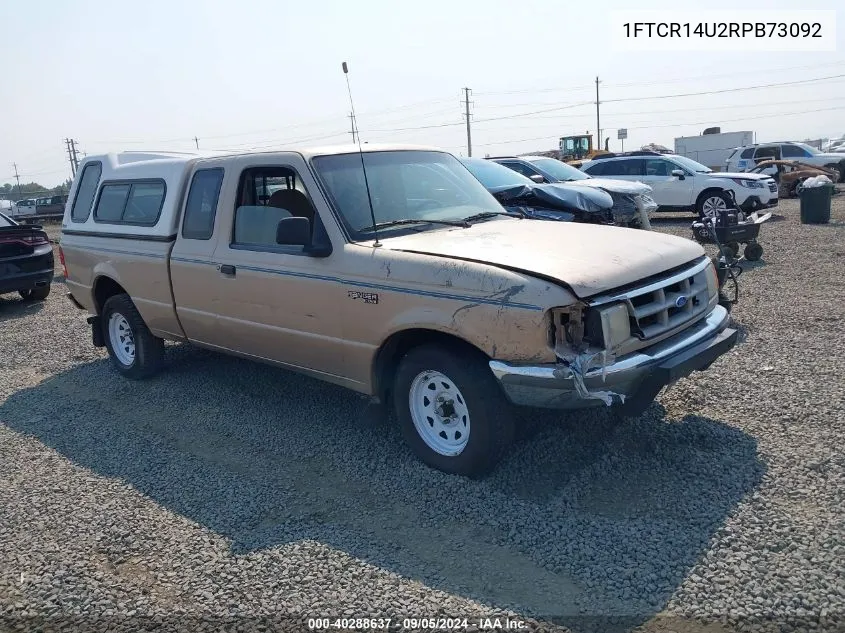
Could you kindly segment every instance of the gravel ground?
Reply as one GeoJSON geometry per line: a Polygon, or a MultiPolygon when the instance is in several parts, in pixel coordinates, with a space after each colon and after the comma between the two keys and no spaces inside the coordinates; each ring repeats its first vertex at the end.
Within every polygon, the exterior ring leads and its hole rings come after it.
{"type": "MultiPolygon", "coordinates": [[[[394,425],[351,392],[276,369],[181,346],[168,346],[168,370],[150,382],[132,383],[111,372],[104,353],[91,346],[83,315],[66,301],[60,278],[47,302],[28,306],[9,294],[0,298],[0,630],[46,630],[257,630],[262,626],[307,629],[306,617],[391,617],[394,630],[407,617],[517,615],[577,632],[626,630],[719,633],[738,631],[841,630],[845,623],[845,494],[845,354],[845,280],[845,196],[837,196],[828,226],[801,226],[795,201],[782,201],[776,219],[763,228],[764,261],[745,266],[736,317],[744,342],[704,372],[678,382],[642,417],[617,428],[602,411],[565,418],[555,413],[521,412],[524,436],[494,475],[480,482],[451,477],[423,467],[406,450],[394,425]]],[[[689,219],[657,219],[656,229],[688,236],[689,219]]]]}

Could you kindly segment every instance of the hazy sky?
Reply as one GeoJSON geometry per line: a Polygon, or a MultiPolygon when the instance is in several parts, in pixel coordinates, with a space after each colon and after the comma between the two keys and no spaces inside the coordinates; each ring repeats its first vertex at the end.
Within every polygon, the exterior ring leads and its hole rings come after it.
{"type": "MultiPolygon", "coordinates": [[[[818,83],[671,99],[665,96],[845,74],[845,11],[839,9],[836,53],[655,52],[619,54],[603,38],[611,10],[636,8],[667,10],[695,7],[739,8],[739,2],[655,2],[532,0],[426,0],[422,2],[371,0],[293,2],[289,0],[109,0],[0,0],[1,51],[4,61],[0,126],[0,183],[9,182],[16,161],[22,182],[36,181],[51,187],[70,175],[63,138],[73,137],[87,154],[126,149],[191,149],[197,135],[201,149],[279,148],[288,143],[314,145],[349,141],[349,105],[340,62],[348,61],[362,140],[424,143],[466,153],[460,89],[473,88],[473,155],[511,153],[554,148],[562,135],[596,130],[595,105],[578,105],[595,99],[595,76],[601,78],[602,127],[617,150],[616,128],[628,127],[627,149],[655,141],[671,147],[676,136],[699,134],[705,126],[720,125],[723,131],[753,130],[759,141],[845,135],[845,77],[818,83]],[[566,109],[512,118],[501,117],[572,105],[566,109]],[[663,97],[613,103],[630,97],[663,97]]],[[[762,12],[793,8],[794,1],[767,0],[746,5],[762,12]]],[[[843,4],[838,0],[803,0],[803,9],[834,9],[843,4]]]]}

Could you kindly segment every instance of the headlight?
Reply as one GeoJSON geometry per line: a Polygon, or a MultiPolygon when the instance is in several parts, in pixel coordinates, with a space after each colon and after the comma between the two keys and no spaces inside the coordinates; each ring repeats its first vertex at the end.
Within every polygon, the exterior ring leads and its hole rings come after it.
{"type": "Polygon", "coordinates": [[[712,259],[706,269],[706,279],[708,291],[708,296],[711,300],[715,297],[718,297],[719,289],[718,277],[715,266],[714,266],[712,259]]]}
{"type": "Polygon", "coordinates": [[[636,197],[637,202],[640,207],[648,212],[651,212],[657,209],[658,206],[651,196],[644,194],[642,194],[636,197]]]}
{"type": "Polygon", "coordinates": [[[603,347],[610,352],[617,350],[620,346],[631,338],[630,320],[627,306],[623,302],[603,307],[590,309],[587,314],[586,323],[586,336],[599,347],[603,342],[603,347]],[[600,336],[601,342],[597,340],[600,336]]]}
{"type": "Polygon", "coordinates": [[[753,180],[737,178],[732,180],[741,186],[749,188],[764,188],[764,184],[759,180],[753,180]]]}

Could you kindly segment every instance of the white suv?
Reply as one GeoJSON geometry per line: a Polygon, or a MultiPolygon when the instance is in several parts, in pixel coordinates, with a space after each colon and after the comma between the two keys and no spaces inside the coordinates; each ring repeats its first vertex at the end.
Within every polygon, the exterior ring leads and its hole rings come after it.
{"type": "Polygon", "coordinates": [[[733,204],[730,198],[731,191],[737,204],[743,211],[750,212],[776,206],[778,202],[778,187],[774,179],[766,175],[746,173],[715,172],[703,165],[683,156],[645,151],[599,156],[583,164],[581,169],[591,175],[644,182],[654,190],[651,195],[661,211],[695,211],[701,216],[712,215],[721,209],[729,208],[733,204]]]}
{"type": "MultiPolygon", "coordinates": [[[[837,152],[822,152],[815,148],[804,143],[792,142],[774,142],[745,146],[734,149],[726,161],[726,170],[744,171],[752,169],[757,163],[766,160],[795,160],[810,165],[838,170],[840,182],[845,182],[845,156],[837,152]]],[[[771,168],[774,174],[775,167],[771,168]]]]}

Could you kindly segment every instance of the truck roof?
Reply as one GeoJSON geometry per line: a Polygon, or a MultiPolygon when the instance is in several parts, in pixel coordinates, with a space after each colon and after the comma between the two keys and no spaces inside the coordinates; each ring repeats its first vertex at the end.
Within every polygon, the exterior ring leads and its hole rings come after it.
{"type": "MultiPolygon", "coordinates": [[[[359,151],[359,146],[354,144],[341,144],[328,146],[312,147],[290,146],[272,150],[252,151],[199,150],[186,152],[143,150],[122,151],[96,155],[88,155],[84,162],[101,161],[110,165],[112,169],[143,163],[167,163],[178,165],[199,159],[231,156],[295,152],[307,159],[317,156],[355,153],[359,151]]],[[[378,143],[380,144],[361,144],[360,150],[366,153],[380,151],[445,151],[438,147],[419,145],[378,143]]]]}

